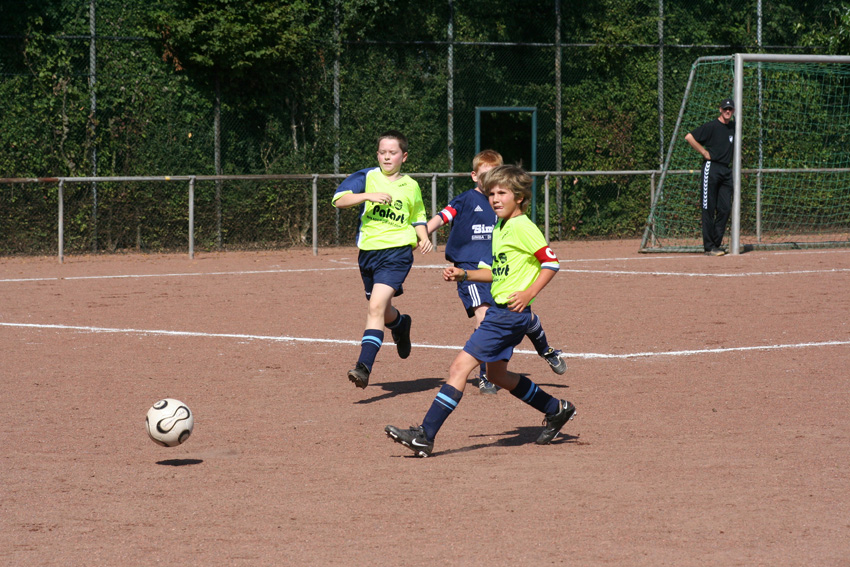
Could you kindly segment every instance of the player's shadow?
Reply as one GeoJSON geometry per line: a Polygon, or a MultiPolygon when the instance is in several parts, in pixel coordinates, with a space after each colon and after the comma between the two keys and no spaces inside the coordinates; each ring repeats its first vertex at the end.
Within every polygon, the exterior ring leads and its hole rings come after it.
{"type": "MultiPolygon", "coordinates": [[[[490,447],[513,447],[534,444],[541,431],[541,427],[519,427],[511,431],[499,434],[482,434],[470,436],[473,438],[491,438],[496,437],[493,441],[485,443],[477,443],[469,446],[435,452],[434,455],[446,455],[458,453],[463,453],[490,447]]],[[[570,435],[561,432],[549,445],[576,444],[579,440],[579,436],[570,435]]]]}
{"type": "Polygon", "coordinates": [[[195,465],[203,463],[202,459],[191,458],[189,459],[170,459],[156,462],[156,464],[161,465],[168,466],[172,466],[176,467],[181,466],[195,465]]]}
{"type": "MultiPolygon", "coordinates": [[[[446,381],[442,378],[418,378],[420,379],[404,380],[370,384],[366,389],[382,388],[386,393],[355,402],[358,404],[370,404],[394,397],[400,395],[434,390],[438,390],[446,381]]],[[[563,388],[568,388],[568,385],[561,383],[541,383],[537,385],[550,389],[563,388]]],[[[469,392],[471,387],[477,390],[476,380],[470,378],[466,391],[469,392]]],[[[510,395],[508,392],[503,393],[510,395]]],[[[522,374],[527,377],[527,374],[522,374]]]]}
{"type": "Polygon", "coordinates": [[[418,378],[420,379],[402,380],[391,382],[387,382],[370,384],[367,388],[367,392],[371,389],[380,388],[384,393],[354,403],[361,404],[370,404],[394,397],[399,395],[436,390],[445,382],[442,378],[418,378]]]}

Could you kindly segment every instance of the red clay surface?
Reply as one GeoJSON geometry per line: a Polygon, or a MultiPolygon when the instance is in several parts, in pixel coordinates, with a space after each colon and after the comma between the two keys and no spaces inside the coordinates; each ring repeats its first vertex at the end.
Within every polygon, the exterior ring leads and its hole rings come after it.
{"type": "Polygon", "coordinates": [[[739,256],[639,255],[637,241],[555,244],[563,269],[535,303],[551,343],[569,352],[567,375],[556,376],[525,341],[509,366],[578,406],[578,414],[552,446],[535,446],[542,416],[505,392],[484,397],[472,386],[437,438],[434,457],[422,460],[384,436],[384,425],[418,425],[471,329],[453,288],[440,279],[441,252],[419,258],[396,305],[413,317],[413,354],[401,361],[390,343],[380,352],[368,390],[355,390],[345,375],[356,359],[366,311],[354,248],[236,254],[69,257],[61,266],[55,258],[0,258],[0,346],[2,350],[0,564],[8,566],[63,565],[403,565],[850,566],[850,355],[850,250],[754,252],[739,256]],[[187,443],[172,449],[156,446],[143,431],[145,413],[154,400],[177,397],[195,411],[195,431],[187,443]]]}

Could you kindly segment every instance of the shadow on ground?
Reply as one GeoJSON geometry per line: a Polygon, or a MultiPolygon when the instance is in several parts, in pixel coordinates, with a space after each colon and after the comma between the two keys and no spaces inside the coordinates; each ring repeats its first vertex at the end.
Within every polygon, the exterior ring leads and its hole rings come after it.
{"type": "Polygon", "coordinates": [[[193,459],[170,459],[156,462],[156,464],[166,466],[172,466],[176,467],[181,466],[195,465],[203,463],[203,459],[193,459]]]}

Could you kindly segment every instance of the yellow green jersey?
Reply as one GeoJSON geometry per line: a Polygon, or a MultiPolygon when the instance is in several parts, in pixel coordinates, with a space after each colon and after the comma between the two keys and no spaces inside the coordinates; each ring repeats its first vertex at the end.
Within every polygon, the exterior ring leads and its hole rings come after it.
{"type": "Polygon", "coordinates": [[[342,196],[348,193],[388,193],[392,198],[392,204],[383,204],[366,201],[360,207],[360,223],[357,236],[357,247],[362,250],[375,250],[418,245],[418,240],[414,226],[427,224],[425,208],[418,183],[412,178],[406,175],[390,183],[379,167],[360,170],[350,175],[339,185],[332,199],[333,204],[342,196]]]}
{"type": "Polygon", "coordinates": [[[510,295],[515,292],[527,290],[539,276],[541,269],[559,270],[559,261],[547,243],[541,231],[525,214],[508,219],[499,219],[492,233],[492,264],[488,266],[483,262],[478,266],[491,270],[493,279],[490,291],[496,304],[506,304],[510,295]]]}

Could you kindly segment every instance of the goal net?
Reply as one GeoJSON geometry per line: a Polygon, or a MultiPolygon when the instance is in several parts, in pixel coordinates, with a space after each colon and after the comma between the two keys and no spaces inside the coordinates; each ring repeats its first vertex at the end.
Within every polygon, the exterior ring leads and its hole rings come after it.
{"type": "Polygon", "coordinates": [[[688,132],[719,115],[719,101],[734,96],[736,103],[736,161],[733,165],[735,192],[733,211],[724,241],[732,253],[758,248],[781,247],[801,248],[850,245],[850,56],[818,56],[741,55],[700,58],[694,63],[649,215],[640,251],[702,251],[700,192],[701,158],[684,139],[688,132]]]}

